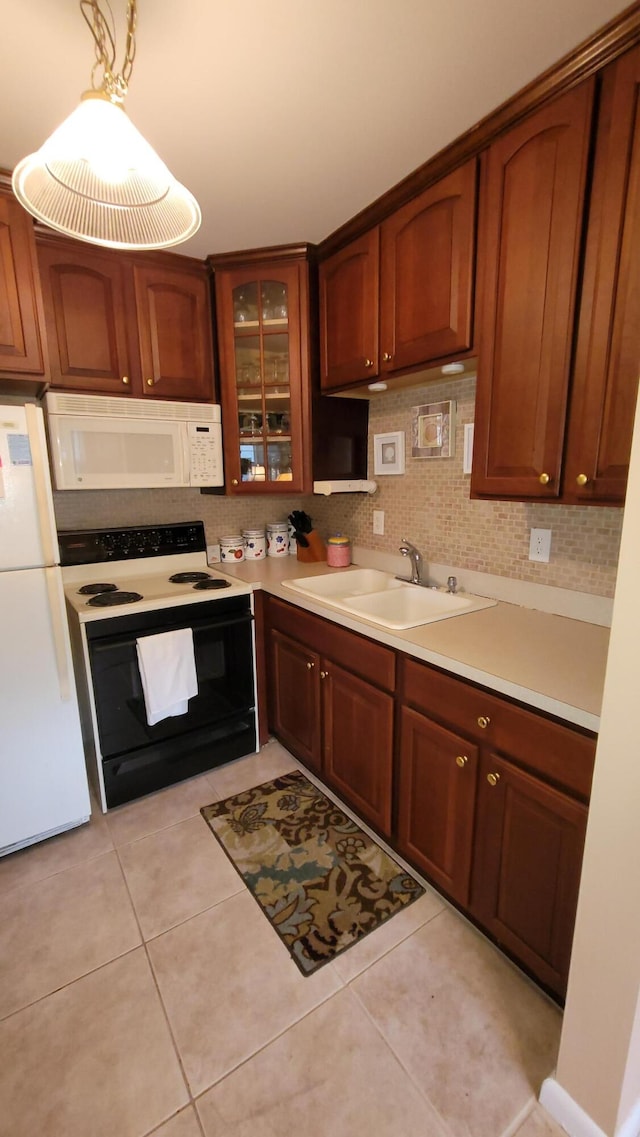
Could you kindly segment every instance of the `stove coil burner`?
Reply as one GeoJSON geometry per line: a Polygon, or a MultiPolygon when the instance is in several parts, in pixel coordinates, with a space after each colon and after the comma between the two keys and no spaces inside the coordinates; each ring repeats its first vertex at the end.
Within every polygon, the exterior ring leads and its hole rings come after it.
{"type": "Polygon", "coordinates": [[[172,583],[190,583],[206,581],[210,578],[208,573],[199,571],[187,571],[177,573],[171,576],[168,580],[172,583]]]}
{"type": "Polygon", "coordinates": [[[213,578],[209,578],[201,580],[197,583],[194,584],[194,590],[215,590],[227,588],[231,586],[231,582],[213,578]]]}
{"type": "Polygon", "coordinates": [[[79,588],[79,594],[84,595],[92,595],[108,593],[116,591],[118,586],[112,583],[89,583],[79,588]]]}
{"type": "Polygon", "coordinates": [[[103,592],[95,595],[87,602],[89,606],[106,607],[124,604],[130,604],[139,601],[143,599],[142,595],[136,592],[116,591],[103,592]]]}

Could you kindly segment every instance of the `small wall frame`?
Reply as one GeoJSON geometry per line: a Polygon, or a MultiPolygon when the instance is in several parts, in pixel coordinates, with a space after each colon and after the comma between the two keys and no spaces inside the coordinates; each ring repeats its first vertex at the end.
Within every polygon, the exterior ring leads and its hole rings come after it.
{"type": "Polygon", "coordinates": [[[405,436],[404,431],[374,435],[374,475],[402,475],[405,471],[405,436]]]}
{"type": "Polygon", "coordinates": [[[455,417],[456,405],[455,401],[445,401],[438,403],[421,405],[412,408],[411,429],[411,456],[417,458],[448,458],[453,456],[455,451],[455,417]]]}

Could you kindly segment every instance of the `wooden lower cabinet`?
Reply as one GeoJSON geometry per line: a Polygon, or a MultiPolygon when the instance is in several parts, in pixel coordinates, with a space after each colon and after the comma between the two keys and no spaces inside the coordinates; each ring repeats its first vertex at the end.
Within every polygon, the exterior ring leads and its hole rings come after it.
{"type": "Polygon", "coordinates": [[[380,691],[332,662],[326,662],[321,671],[324,753],[323,772],[337,792],[347,798],[363,818],[385,833],[391,832],[391,799],[394,705],[393,697],[380,691]]]}
{"type": "Polygon", "coordinates": [[[359,815],[386,836],[391,836],[392,807],[395,653],[361,636],[271,597],[267,606],[269,721],[271,730],[292,753],[328,783],[359,815]]]}
{"type": "Polygon", "coordinates": [[[397,845],[400,852],[475,920],[501,946],[556,996],[565,996],[586,827],[588,797],[595,754],[594,737],[414,660],[403,658],[401,670],[402,707],[398,767],[397,845]]]}
{"type": "Polygon", "coordinates": [[[322,759],[320,716],[320,691],[319,686],[320,660],[317,655],[293,639],[274,630],[271,634],[271,666],[270,715],[272,728],[283,743],[315,772],[320,772],[322,759]]]}
{"type": "Polygon", "coordinates": [[[586,806],[494,754],[489,753],[482,756],[477,803],[477,819],[471,911],[498,942],[525,964],[549,988],[559,994],[564,994],[570,958],[587,818],[586,806]]]}
{"type": "Polygon", "coordinates": [[[594,736],[380,644],[277,599],[269,597],[266,609],[270,728],[283,743],[363,818],[388,838],[402,856],[439,889],[551,993],[562,1000],[566,988],[577,901],[595,750],[594,736]]]}
{"type": "Polygon", "coordinates": [[[456,734],[410,708],[404,706],[401,711],[400,742],[398,758],[398,820],[397,835],[398,849],[429,878],[462,906],[467,906],[469,900],[478,760],[478,749],[456,734]]]}

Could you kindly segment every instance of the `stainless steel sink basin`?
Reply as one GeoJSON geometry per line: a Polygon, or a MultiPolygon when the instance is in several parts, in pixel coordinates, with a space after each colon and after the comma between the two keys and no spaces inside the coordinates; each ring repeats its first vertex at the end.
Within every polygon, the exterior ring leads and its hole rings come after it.
{"type": "Polygon", "coordinates": [[[399,580],[391,574],[369,569],[356,569],[351,571],[298,578],[281,582],[286,587],[377,624],[391,629],[402,630],[493,606],[497,601],[468,594],[453,594],[423,587],[399,580]]]}

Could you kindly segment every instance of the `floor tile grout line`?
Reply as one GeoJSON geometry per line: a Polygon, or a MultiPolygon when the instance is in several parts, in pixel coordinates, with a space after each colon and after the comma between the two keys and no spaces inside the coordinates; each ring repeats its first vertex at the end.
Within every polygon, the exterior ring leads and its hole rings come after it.
{"type": "Polygon", "coordinates": [[[384,1044],[391,1054],[396,1062],[406,1075],[420,1096],[429,1106],[442,1126],[443,1130],[442,1137],[456,1137],[436,1106],[405,1065],[400,1056],[382,1030],[355,989],[349,984],[350,992],[384,1044]]]}
{"type": "Polygon", "coordinates": [[[107,967],[144,947],[145,943],[141,942],[80,974],[57,987],[35,998],[5,1015],[0,1015],[0,1024],[4,1023],[16,1016],[77,983],[91,975],[93,975],[107,967]]]}
{"type": "MultiPolygon", "coordinates": [[[[34,879],[20,882],[5,889],[0,888],[0,904],[3,898],[20,888],[34,887],[66,872],[109,855],[115,851],[115,845],[111,848],[82,858],[60,868],[54,870],[34,879]]],[[[22,850],[17,850],[16,853],[28,853],[31,848],[35,850],[38,846],[38,842],[22,850]]],[[[75,831],[69,830],[70,835],[75,831]]],[[[67,834],[60,834],[61,838],[67,834]]]]}
{"type": "MultiPolygon", "coordinates": [[[[374,966],[385,958],[398,947],[409,939],[417,932],[424,928],[446,909],[443,908],[433,913],[399,938],[395,943],[386,948],[383,952],[350,978],[342,981],[347,986],[362,976],[374,966]]],[[[389,916],[387,921],[377,927],[361,940],[354,943],[350,948],[355,948],[367,938],[383,928],[396,916],[401,916],[403,909],[389,916]]],[[[335,965],[339,975],[339,962],[341,955],[346,953],[339,952],[331,963],[335,965]]]]}
{"type": "MultiPolygon", "coordinates": [[[[195,1102],[176,1040],[168,1014],[159,986],[157,978],[144,936],[143,936],[138,915],[123,867],[118,853],[118,859],[121,871],[140,934],[142,938],[142,944],[149,971],[169,1034],[189,1101],[195,1107],[195,1102]]],[[[164,1119],[161,1124],[165,1124],[168,1119],[164,1119]]]]}

